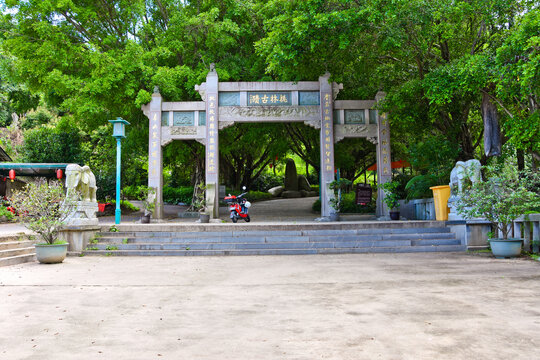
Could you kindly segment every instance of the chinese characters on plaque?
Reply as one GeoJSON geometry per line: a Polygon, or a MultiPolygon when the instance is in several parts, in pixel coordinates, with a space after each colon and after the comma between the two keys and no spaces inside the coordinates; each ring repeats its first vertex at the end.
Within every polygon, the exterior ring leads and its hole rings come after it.
{"type": "Polygon", "coordinates": [[[323,111],[322,118],[322,125],[321,129],[322,133],[322,145],[324,149],[323,154],[323,164],[322,164],[324,172],[331,172],[333,176],[333,139],[332,112],[331,95],[328,93],[324,94],[322,110],[323,111]]]}
{"type": "Polygon", "coordinates": [[[381,175],[391,176],[391,167],[390,144],[390,132],[388,120],[386,114],[382,114],[380,117],[379,130],[380,153],[380,157],[379,161],[381,165],[381,175]]]}
{"type": "Polygon", "coordinates": [[[291,94],[288,92],[248,92],[248,106],[278,106],[291,105],[291,94]]]}
{"type": "Polygon", "coordinates": [[[161,148],[159,132],[161,131],[161,119],[158,119],[158,112],[154,112],[151,116],[150,146],[150,176],[154,177],[158,176],[158,172],[159,162],[161,155],[160,146],[161,148]]]}
{"type": "Polygon", "coordinates": [[[217,139],[218,129],[217,110],[217,106],[216,95],[212,94],[213,95],[208,95],[207,118],[207,153],[206,151],[207,157],[206,159],[207,163],[207,172],[213,174],[217,173],[218,155],[217,139]]]}

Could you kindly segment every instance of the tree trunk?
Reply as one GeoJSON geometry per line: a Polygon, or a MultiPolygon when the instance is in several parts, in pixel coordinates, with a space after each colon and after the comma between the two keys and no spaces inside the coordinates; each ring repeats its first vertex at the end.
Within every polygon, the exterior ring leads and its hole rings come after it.
{"type": "Polygon", "coordinates": [[[501,153],[501,135],[498,118],[497,106],[492,102],[490,97],[487,92],[483,92],[482,105],[482,114],[484,125],[484,152],[487,157],[494,156],[499,156],[501,153]]]}

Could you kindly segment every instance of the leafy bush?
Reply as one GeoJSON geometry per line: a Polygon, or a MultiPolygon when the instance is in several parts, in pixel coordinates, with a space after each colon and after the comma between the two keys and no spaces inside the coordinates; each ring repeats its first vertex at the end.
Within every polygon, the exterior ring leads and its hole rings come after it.
{"type": "Polygon", "coordinates": [[[192,187],[184,187],[174,188],[166,186],[163,189],[163,200],[165,203],[176,204],[180,202],[189,205],[191,204],[194,188],[192,187]]]}
{"type": "Polygon", "coordinates": [[[129,185],[131,186],[127,186],[122,189],[122,196],[128,199],[144,200],[146,196],[148,189],[149,188],[145,185],[129,185]]]}
{"type": "Polygon", "coordinates": [[[256,191],[265,192],[274,187],[284,185],[284,178],[281,176],[277,176],[270,173],[265,173],[267,174],[262,174],[254,180],[250,188],[256,191]]]}
{"type": "Polygon", "coordinates": [[[56,127],[42,126],[26,131],[24,135],[24,142],[22,148],[22,153],[24,162],[45,163],[81,163],[81,143],[82,139],[78,129],[66,119],[59,122],[56,127]]]}
{"type": "Polygon", "coordinates": [[[430,191],[430,187],[439,185],[438,177],[432,174],[427,174],[425,175],[418,175],[410,179],[405,186],[406,196],[405,198],[409,200],[414,199],[424,198],[428,198],[433,197],[432,189],[430,191]]]}
{"type": "Polygon", "coordinates": [[[41,109],[27,113],[25,117],[21,121],[20,125],[21,129],[26,130],[34,128],[40,125],[47,124],[53,118],[53,114],[46,110],[42,108],[41,109]]]}
{"type": "MultiPolygon", "coordinates": [[[[136,212],[140,210],[140,209],[127,200],[121,200],[120,205],[121,211],[124,212],[136,212]]],[[[114,200],[110,202],[115,206],[116,206],[116,201],[114,200]]]]}
{"type": "Polygon", "coordinates": [[[5,216],[7,219],[11,221],[14,217],[13,213],[10,211],[4,206],[0,206],[0,217],[5,216]]]}
{"type": "Polygon", "coordinates": [[[315,192],[319,193],[319,185],[312,185],[310,186],[312,191],[317,191],[315,192]]]}
{"type": "MultiPolygon", "coordinates": [[[[340,213],[374,213],[376,208],[375,200],[367,205],[355,205],[355,193],[350,191],[350,193],[342,194],[341,207],[340,213]]],[[[312,211],[317,213],[321,212],[321,200],[316,200],[312,206],[312,211]]]]}
{"type": "Polygon", "coordinates": [[[273,197],[270,193],[266,192],[256,191],[250,191],[245,197],[248,201],[252,202],[268,200],[272,199],[273,197]]]}

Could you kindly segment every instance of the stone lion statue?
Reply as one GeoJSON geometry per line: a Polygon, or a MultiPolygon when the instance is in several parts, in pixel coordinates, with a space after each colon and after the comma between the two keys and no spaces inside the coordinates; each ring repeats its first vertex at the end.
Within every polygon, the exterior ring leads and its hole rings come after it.
{"type": "Polygon", "coordinates": [[[475,159],[472,159],[465,162],[461,161],[457,162],[450,175],[450,184],[452,195],[456,195],[462,192],[464,188],[467,183],[473,184],[482,181],[481,170],[481,165],[479,161],[475,159]]]}
{"type": "Polygon", "coordinates": [[[69,164],[66,168],[65,172],[66,178],[66,198],[75,201],[97,202],[96,197],[96,192],[97,188],[96,183],[96,178],[88,166],[84,166],[82,167],[76,164],[69,164]]]}

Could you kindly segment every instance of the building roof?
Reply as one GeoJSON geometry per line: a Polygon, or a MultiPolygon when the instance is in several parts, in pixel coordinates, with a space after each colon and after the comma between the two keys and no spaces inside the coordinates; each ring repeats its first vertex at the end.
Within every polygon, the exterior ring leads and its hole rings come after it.
{"type": "Polygon", "coordinates": [[[65,168],[67,167],[68,163],[15,163],[5,162],[0,164],[0,176],[8,176],[10,170],[14,170],[17,176],[28,176],[47,177],[56,176],[56,171],[60,169],[65,172],[65,168]]]}

